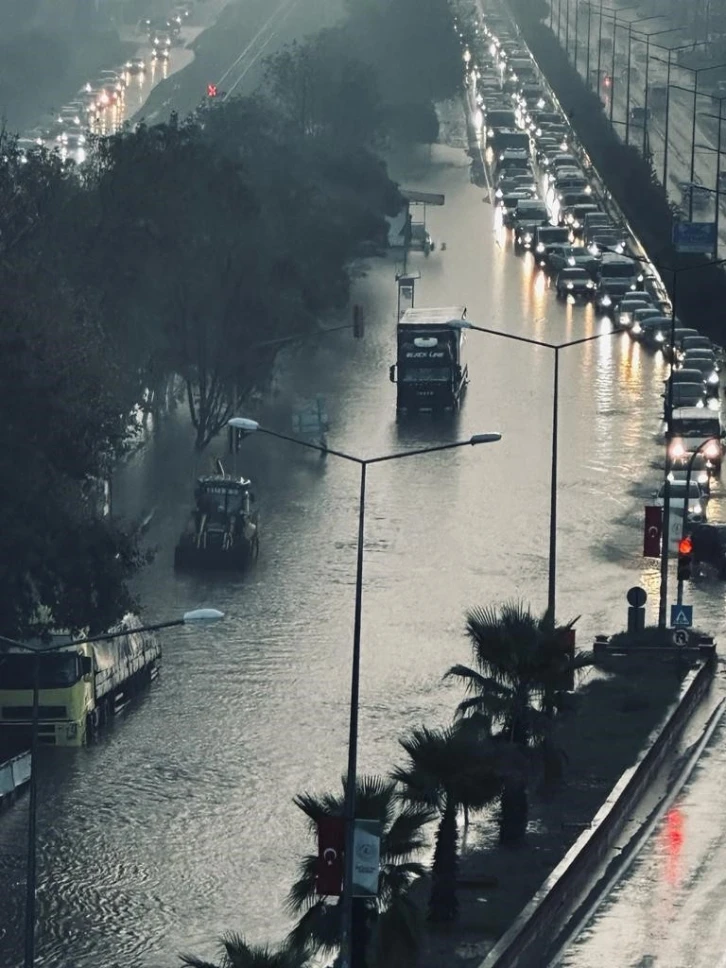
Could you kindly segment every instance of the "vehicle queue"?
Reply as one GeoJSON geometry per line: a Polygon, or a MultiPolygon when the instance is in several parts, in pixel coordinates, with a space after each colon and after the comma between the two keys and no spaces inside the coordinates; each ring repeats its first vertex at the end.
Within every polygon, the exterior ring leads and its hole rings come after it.
{"type": "MultiPolygon", "coordinates": [[[[670,303],[659,294],[656,276],[647,260],[636,256],[627,227],[612,213],[571,127],[540,74],[538,67],[504,15],[489,18],[478,31],[478,49],[470,53],[470,95],[498,220],[511,231],[516,254],[531,253],[538,267],[548,275],[557,298],[576,303],[589,301],[618,328],[650,350],[663,353],[671,368],[664,386],[663,439],[670,438],[670,513],[682,522],[685,514],[687,532],[692,535],[694,564],[714,567],[719,577],[726,579],[726,524],[706,523],[713,481],[719,477],[726,435],[721,420],[720,370],[723,351],[708,338],[674,318],[670,303]]],[[[659,487],[652,503],[663,506],[665,487],[659,487]]]]}

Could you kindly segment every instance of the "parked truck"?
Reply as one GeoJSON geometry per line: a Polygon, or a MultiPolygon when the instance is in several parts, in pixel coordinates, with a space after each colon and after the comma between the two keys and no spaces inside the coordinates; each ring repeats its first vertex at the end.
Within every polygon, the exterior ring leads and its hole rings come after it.
{"type": "MultiPolygon", "coordinates": [[[[104,641],[76,645],[68,633],[52,634],[50,642],[36,643],[41,650],[67,642],[67,646],[51,651],[40,652],[38,656],[38,736],[40,744],[52,746],[80,746],[85,744],[93,733],[123,708],[135,691],[156,677],[161,659],[161,648],[157,637],[153,633],[134,631],[142,627],[138,617],[129,614],[115,631],[128,629],[128,634],[104,641]]],[[[36,655],[29,651],[11,647],[0,654],[0,748],[9,753],[29,748],[31,739],[36,655]]]]}
{"type": "Polygon", "coordinates": [[[468,380],[468,369],[463,360],[465,307],[444,307],[423,309],[407,309],[399,321],[397,331],[397,361],[390,369],[390,380],[397,384],[397,412],[426,411],[430,412],[453,411],[460,407],[468,380]]]}

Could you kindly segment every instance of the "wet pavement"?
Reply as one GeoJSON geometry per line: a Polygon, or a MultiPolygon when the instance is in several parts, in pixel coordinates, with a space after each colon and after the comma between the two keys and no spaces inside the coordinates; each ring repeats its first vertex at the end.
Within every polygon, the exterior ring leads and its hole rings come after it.
{"type": "Polygon", "coordinates": [[[726,836],[722,825],[726,801],[723,778],[726,767],[726,737],[722,726],[716,733],[690,782],[670,808],[635,862],[627,878],[617,886],[592,921],[566,952],[560,964],[566,968],[601,968],[604,964],[622,968],[722,968],[725,964],[726,917],[723,910],[724,867],[726,863],[726,836]]]}
{"type": "MultiPolygon", "coordinates": [[[[158,427],[115,481],[116,509],[129,515],[157,506],[150,538],[159,553],[139,587],[148,620],[166,620],[200,604],[218,607],[228,614],[220,625],[166,634],[162,677],[94,747],[42,757],[39,781],[39,965],[43,968],[163,968],[182,950],[212,957],[220,933],[236,929],[254,942],[280,939],[291,924],[282,906],[301,854],[313,847],[305,823],[291,801],[296,792],[335,788],[345,767],[358,489],[357,468],[262,436],[245,442],[238,469],[253,479],[262,518],[260,560],[244,577],[178,576],[172,569],[173,546],[190,507],[195,466],[190,429],[181,410],[158,427]]],[[[549,351],[471,333],[468,342],[471,385],[459,417],[398,422],[388,370],[395,353],[395,257],[371,262],[356,283],[353,299],[365,307],[365,339],[342,333],[292,355],[280,380],[281,391],[263,416],[271,425],[289,431],[291,407],[324,393],[331,419],[330,445],[367,457],[497,429],[502,442],[370,468],[366,538],[359,770],[386,772],[399,757],[397,739],[410,725],[447,723],[461,695],[440,679],[450,664],[469,659],[462,626],[465,608],[520,596],[542,611],[546,602],[553,359],[549,351]]],[[[594,634],[624,626],[626,588],[641,583],[651,594],[649,618],[653,620],[658,568],[642,558],[642,506],[657,488],[664,362],[620,333],[561,354],[558,615],[563,620],[579,615],[578,642],[586,647],[594,634]]],[[[416,305],[467,304],[471,322],[557,342],[595,333],[605,326],[591,308],[559,303],[529,256],[516,257],[481,189],[471,184],[464,150],[437,146],[394,165],[403,186],[446,193],[446,205],[428,212],[427,223],[438,246],[432,256],[414,255],[412,267],[421,269],[416,305]]],[[[0,933],[0,967],[14,968],[20,960],[27,799],[0,819],[0,933]]],[[[712,582],[688,591],[700,626],[713,632],[723,627],[723,586],[712,582]]],[[[710,511],[719,518],[718,494],[710,511]]]]}

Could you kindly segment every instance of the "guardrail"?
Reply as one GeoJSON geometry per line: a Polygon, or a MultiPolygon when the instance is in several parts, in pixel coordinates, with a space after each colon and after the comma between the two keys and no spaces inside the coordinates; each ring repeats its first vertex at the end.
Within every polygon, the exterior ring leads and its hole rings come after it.
{"type": "Polygon", "coordinates": [[[543,968],[545,955],[589,886],[593,873],[607,854],[630,818],[632,810],[649,786],[667,754],[671,751],[694,710],[711,684],[715,664],[713,656],[686,677],[677,701],[670,709],[663,723],[650,737],[647,745],[634,766],[625,771],[594,818],[589,829],[581,835],[478,968],[543,968]]]}
{"type": "Polygon", "coordinates": [[[31,770],[31,751],[26,751],[0,764],[0,809],[11,803],[19,790],[30,780],[31,770]]]}

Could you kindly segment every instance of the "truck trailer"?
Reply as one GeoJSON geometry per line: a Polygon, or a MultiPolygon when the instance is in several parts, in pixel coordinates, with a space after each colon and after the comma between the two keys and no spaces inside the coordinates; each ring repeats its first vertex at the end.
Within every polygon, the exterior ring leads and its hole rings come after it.
{"type": "MultiPolygon", "coordinates": [[[[115,631],[128,630],[128,634],[104,641],[76,644],[68,633],[53,633],[49,642],[38,642],[38,739],[42,745],[63,747],[84,745],[97,729],[113,718],[127,703],[132,694],[157,676],[161,658],[161,647],[156,634],[136,631],[142,626],[138,617],[129,614],[115,631]],[[42,650],[60,646],[52,651],[42,650]]],[[[10,753],[29,748],[31,739],[36,656],[29,651],[11,647],[0,654],[0,748],[10,753]]]]}
{"type": "Polygon", "coordinates": [[[465,338],[462,325],[465,321],[466,307],[406,309],[398,324],[397,331],[397,362],[390,367],[390,381],[397,384],[397,412],[434,412],[459,410],[468,380],[468,369],[463,360],[463,351],[465,338]]]}

